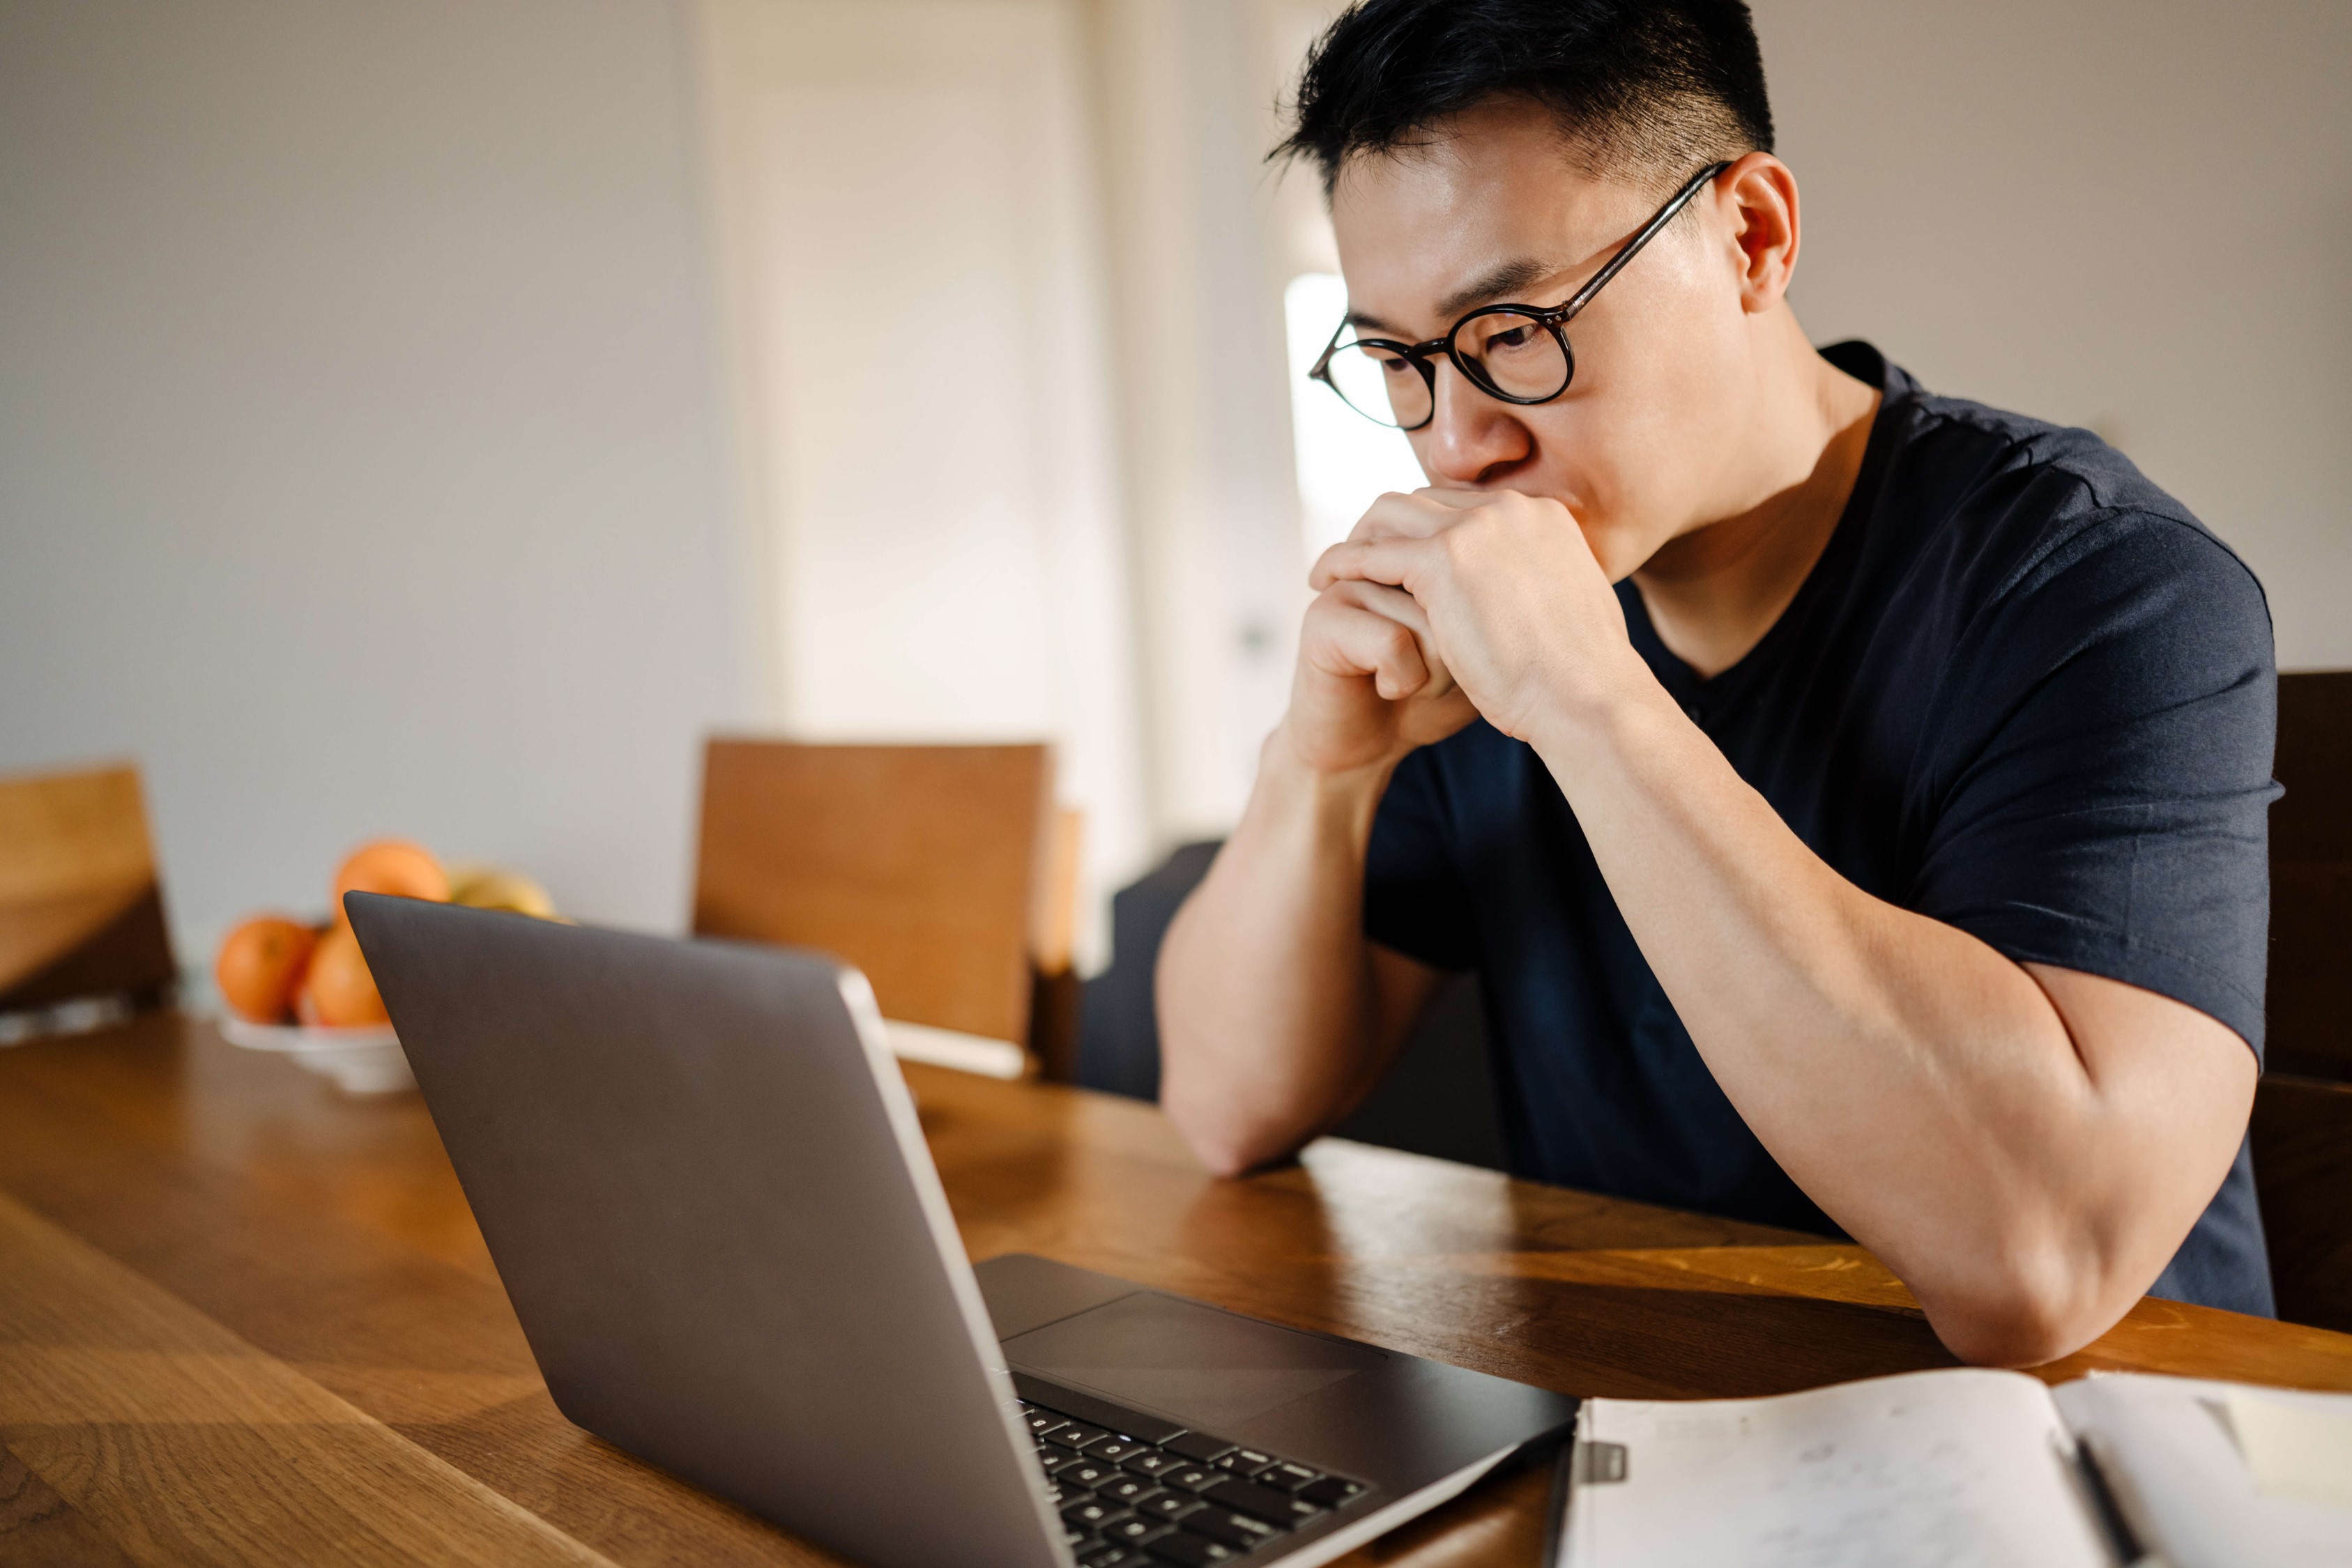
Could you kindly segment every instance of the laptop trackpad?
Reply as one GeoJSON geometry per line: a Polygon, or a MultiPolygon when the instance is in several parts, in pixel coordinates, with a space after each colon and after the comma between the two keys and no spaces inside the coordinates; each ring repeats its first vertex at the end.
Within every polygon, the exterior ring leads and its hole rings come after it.
{"type": "Polygon", "coordinates": [[[1128,1296],[1003,1342],[1003,1348],[1015,1368],[1213,1432],[1234,1428],[1282,1405],[1342,1381],[1389,1359],[1378,1351],[1297,1332],[1148,1291],[1128,1296]]]}

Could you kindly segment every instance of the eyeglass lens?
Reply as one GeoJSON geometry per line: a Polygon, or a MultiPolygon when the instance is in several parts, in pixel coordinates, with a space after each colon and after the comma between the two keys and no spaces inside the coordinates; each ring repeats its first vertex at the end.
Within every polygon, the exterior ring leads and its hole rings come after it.
{"type": "Polygon", "coordinates": [[[1565,390],[1570,369],[1559,338],[1541,322],[1508,311],[1475,316],[1462,324],[1454,340],[1454,350],[1474,377],[1506,397],[1531,401],[1549,399],[1565,390]]]}
{"type": "MultiPolygon", "coordinates": [[[[1465,370],[1489,391],[1515,400],[1540,402],[1565,390],[1571,368],[1558,337],[1541,322],[1509,311],[1476,316],[1464,322],[1454,339],[1454,350],[1465,370]]],[[[1384,424],[1412,429],[1430,419],[1433,411],[1430,379],[1395,350],[1350,342],[1340,345],[1328,361],[1328,373],[1335,389],[1356,411],[1384,424]]]]}

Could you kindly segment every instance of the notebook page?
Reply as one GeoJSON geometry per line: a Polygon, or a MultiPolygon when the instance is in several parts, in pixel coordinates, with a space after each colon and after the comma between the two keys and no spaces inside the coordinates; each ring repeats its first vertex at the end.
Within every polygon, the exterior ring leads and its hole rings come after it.
{"type": "Polygon", "coordinates": [[[2301,1465],[2283,1465],[2262,1450],[2270,1431],[2239,1432],[2237,1421],[2295,1427],[2304,1444],[2329,1442],[2329,1432],[2352,1424],[2352,1395],[2306,1393],[2141,1374],[2089,1376],[2063,1385],[2053,1396],[2061,1412],[2099,1461],[2116,1502],[2142,1542],[2179,1568],[2232,1568],[2252,1563],[2284,1568],[2352,1568],[2352,1508],[2325,1500],[2326,1493],[2307,1484],[2312,1465],[2336,1462],[2333,1457],[2305,1452],[2288,1457],[2301,1465]],[[2271,1459],[2267,1473],[2248,1465],[2250,1445],[2257,1459],[2271,1459]],[[2269,1422],[2275,1412],[2286,1413],[2285,1422],[2269,1422]]]}
{"type": "Polygon", "coordinates": [[[2044,1386],[2020,1374],[1958,1368],[1881,1378],[1771,1398],[1700,1402],[1588,1401],[1580,1418],[1580,1441],[1624,1445],[1624,1479],[1575,1484],[1560,1536],[1563,1568],[1863,1568],[1897,1563],[1936,1568],[2105,1568],[2114,1562],[2073,1470],[2070,1442],[2044,1386]]]}

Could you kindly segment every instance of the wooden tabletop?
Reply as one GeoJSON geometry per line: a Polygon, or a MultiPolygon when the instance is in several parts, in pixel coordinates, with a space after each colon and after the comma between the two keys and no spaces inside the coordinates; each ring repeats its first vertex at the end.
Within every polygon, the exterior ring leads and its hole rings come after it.
{"type": "MultiPolygon", "coordinates": [[[[551,1404],[423,1106],[414,1094],[353,1100],[286,1061],[226,1047],[208,1026],[162,1013],[105,1034],[0,1050],[0,1563],[827,1564],[835,1559],[644,1465],[566,1423],[551,1404]]],[[[926,1129],[972,1257],[1031,1250],[1255,1313],[1584,1396],[1749,1396],[1949,1363],[1901,1286],[1858,1248],[1528,1184],[1416,1156],[1326,1140],[1292,1168],[1233,1182],[1205,1177],[1154,1109],[1112,1097],[909,1068],[926,1129]]],[[[2098,1366],[2161,1371],[2352,1390],[2352,1337],[2149,1300],[2088,1351],[2044,1370],[2054,1382],[2098,1366]]],[[[1547,1478],[1533,1470],[1496,1480],[1345,1561],[1352,1564],[1535,1564],[1547,1478]]]]}

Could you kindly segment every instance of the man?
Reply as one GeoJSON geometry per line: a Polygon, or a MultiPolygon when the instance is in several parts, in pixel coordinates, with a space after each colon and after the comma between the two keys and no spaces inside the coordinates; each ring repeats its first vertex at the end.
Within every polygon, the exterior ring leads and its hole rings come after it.
{"type": "Polygon", "coordinates": [[[2244,1142],[2262,1036],[2274,677],[2266,603],[2249,571],[2180,507],[2093,436],[1931,394],[1864,343],[1812,350],[1786,301],[1801,238],[1797,180],[1777,158],[1753,26],[1738,0],[1365,0],[1334,24],[1307,65],[1289,144],[1325,174],[1350,308],[1320,375],[1360,410],[1405,428],[1431,486],[1382,499],[1315,566],[1293,693],[1239,826],[1167,936],[1160,968],[1166,1109],[1208,1166],[1230,1174],[1283,1156],[1342,1117],[1377,1079],[1445,970],[1479,973],[1511,1164],[1525,1176],[1856,1239],[1904,1278],[1954,1354],[1976,1363],[2030,1365],[2079,1348],[2147,1291],[2267,1313],[2270,1286],[2244,1142]]]}

